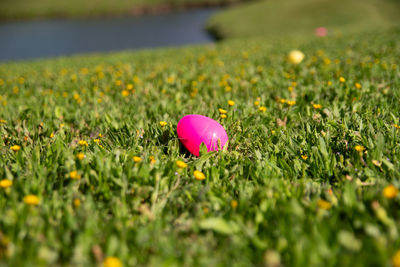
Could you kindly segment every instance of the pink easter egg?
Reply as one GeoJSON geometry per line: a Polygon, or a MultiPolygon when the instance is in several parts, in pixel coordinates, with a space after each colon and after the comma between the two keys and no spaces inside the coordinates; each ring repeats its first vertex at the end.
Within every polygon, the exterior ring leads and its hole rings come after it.
{"type": "Polygon", "coordinates": [[[324,37],[325,36],[328,34],[328,30],[324,27],[320,27],[316,28],[315,32],[316,36],[320,37],[324,37]]]}
{"type": "Polygon", "coordinates": [[[177,128],[177,132],[179,139],[189,152],[199,157],[199,148],[202,142],[206,145],[208,151],[217,151],[223,148],[228,140],[228,137],[226,132],[222,125],[221,125],[216,121],[212,119],[202,115],[192,114],[183,117],[178,123],[177,128]],[[219,148],[218,142],[220,142],[220,146],[219,148]]]}

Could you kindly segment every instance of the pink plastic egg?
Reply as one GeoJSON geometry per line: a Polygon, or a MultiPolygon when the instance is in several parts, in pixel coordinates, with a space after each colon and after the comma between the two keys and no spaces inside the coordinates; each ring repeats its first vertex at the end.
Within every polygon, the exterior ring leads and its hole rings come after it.
{"type": "Polygon", "coordinates": [[[224,128],[216,121],[210,118],[200,115],[195,114],[184,116],[178,123],[177,128],[177,132],[179,139],[189,152],[199,157],[199,148],[202,142],[206,145],[208,151],[218,151],[219,149],[223,149],[225,145],[228,140],[227,134],[224,128]]]}

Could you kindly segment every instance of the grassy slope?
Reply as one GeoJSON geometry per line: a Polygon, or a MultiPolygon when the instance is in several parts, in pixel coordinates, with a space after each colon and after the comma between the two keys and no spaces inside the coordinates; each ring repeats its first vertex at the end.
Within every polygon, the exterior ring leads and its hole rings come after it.
{"type": "Polygon", "coordinates": [[[211,19],[208,25],[209,30],[221,38],[229,38],[244,37],[258,35],[273,37],[285,35],[305,35],[310,36],[314,33],[314,29],[321,26],[327,27],[330,32],[344,31],[351,32],[374,28],[385,28],[400,24],[400,1],[396,0],[366,0],[362,1],[354,0],[338,0],[334,1],[326,0],[265,0],[232,8],[217,14],[211,19]]]}
{"type": "Polygon", "coordinates": [[[263,39],[230,42],[213,46],[49,60],[32,63],[0,65],[1,119],[7,120],[0,125],[0,177],[14,180],[11,188],[0,190],[0,263],[19,267],[27,263],[44,265],[65,264],[88,266],[101,262],[104,256],[117,256],[127,265],[164,264],[247,266],[280,262],[286,266],[386,266],[399,246],[400,198],[384,199],[382,189],[391,183],[400,188],[400,166],[399,131],[392,124],[399,124],[399,93],[400,79],[398,61],[400,54],[399,31],[371,34],[271,43],[263,39]],[[227,153],[206,154],[197,159],[181,152],[175,129],[178,121],[184,114],[199,113],[219,120],[229,133],[230,145],[227,153]],[[285,61],[285,56],[295,46],[307,54],[304,62],[295,67],[285,61]],[[40,205],[30,208],[22,200],[27,193],[40,196],[40,205]],[[194,169],[203,171],[207,178],[203,181],[194,180],[194,169]],[[174,163],[179,159],[186,161],[189,168],[180,171],[174,163]],[[218,107],[228,109],[227,119],[219,119],[218,107]],[[269,110],[262,112],[253,103],[256,99],[269,110]],[[80,180],[71,180],[69,173],[77,170],[80,180]],[[16,153],[9,149],[17,143],[23,148],[16,153]],[[296,100],[292,107],[278,99],[296,100]],[[356,152],[356,145],[365,146],[365,152],[356,152]],[[142,157],[142,163],[133,163],[133,156],[142,157]],[[103,135],[99,144],[94,141],[99,132],[103,135]],[[229,98],[236,102],[234,107],[227,107],[229,98]],[[78,140],[87,140],[88,147],[79,145],[78,140]],[[81,151],[86,157],[80,161],[76,156],[81,151]],[[169,122],[163,129],[158,123],[162,120],[169,122]],[[82,201],[80,207],[74,206],[74,199],[82,201]],[[322,104],[322,109],[314,109],[312,104],[322,104]],[[128,96],[121,95],[132,84],[128,96]],[[362,89],[355,88],[355,82],[361,83],[362,89]],[[347,79],[343,84],[339,80],[340,75],[347,79]],[[156,163],[149,163],[152,155],[156,163]]]}
{"type": "Polygon", "coordinates": [[[206,4],[211,4],[239,2],[235,0],[115,0],[111,1],[107,0],[56,0],[2,0],[0,3],[0,19],[11,19],[66,16],[71,17],[80,16],[113,15],[133,13],[136,9],[158,7],[162,8],[166,6],[173,6],[177,8],[187,5],[206,4]]]}

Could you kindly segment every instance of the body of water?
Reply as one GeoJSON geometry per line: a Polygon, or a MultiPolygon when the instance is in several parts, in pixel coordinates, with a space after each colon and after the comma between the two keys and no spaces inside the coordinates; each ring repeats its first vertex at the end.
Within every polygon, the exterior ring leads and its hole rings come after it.
{"type": "Polygon", "coordinates": [[[125,17],[90,19],[58,19],[38,21],[0,23],[0,61],[41,58],[93,52],[105,52],[132,49],[137,49],[205,43],[212,42],[212,38],[203,28],[209,16],[217,9],[206,9],[158,15],[137,17],[125,17]]]}

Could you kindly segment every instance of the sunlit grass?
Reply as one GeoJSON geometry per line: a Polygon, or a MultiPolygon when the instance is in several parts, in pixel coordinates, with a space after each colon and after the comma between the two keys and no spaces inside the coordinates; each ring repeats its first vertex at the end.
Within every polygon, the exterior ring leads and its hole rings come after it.
{"type": "Polygon", "coordinates": [[[381,33],[335,36],[300,41],[293,39],[272,43],[261,38],[188,48],[112,54],[0,65],[0,265],[19,266],[30,265],[119,266],[175,264],[179,265],[270,266],[372,265],[383,266],[399,262],[399,200],[400,134],[399,117],[400,55],[399,30],[381,33]],[[180,147],[175,127],[182,116],[193,113],[203,114],[219,121],[225,128],[230,139],[228,151],[219,153],[202,153],[200,157],[191,156],[180,147]],[[289,51],[300,50],[306,57],[295,65],[288,61],[289,51]]]}

